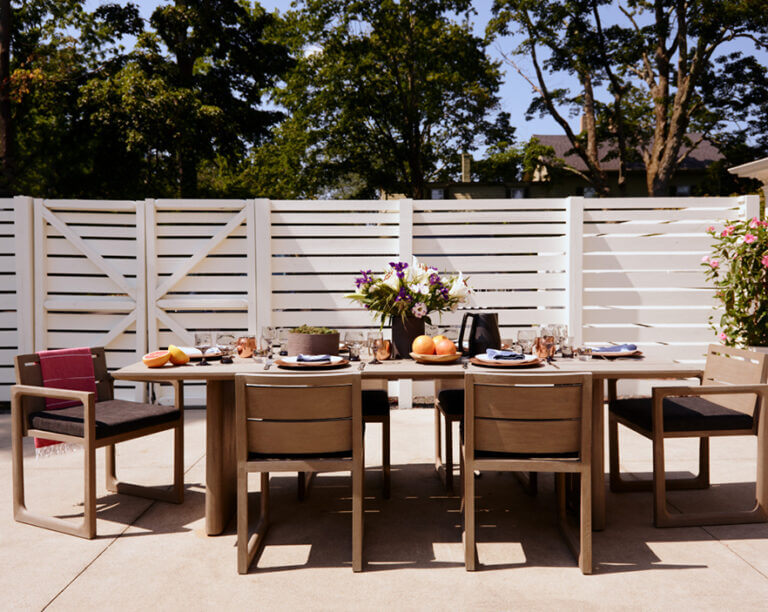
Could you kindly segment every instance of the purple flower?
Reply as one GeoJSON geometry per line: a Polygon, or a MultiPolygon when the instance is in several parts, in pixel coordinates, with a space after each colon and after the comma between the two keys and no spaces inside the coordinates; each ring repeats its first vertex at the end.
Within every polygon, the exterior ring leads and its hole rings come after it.
{"type": "Polygon", "coordinates": [[[372,271],[370,270],[365,271],[361,270],[362,276],[355,279],[355,284],[358,289],[360,286],[365,285],[370,283],[374,280],[372,275],[372,271]]]}
{"type": "Polygon", "coordinates": [[[429,281],[430,285],[434,285],[439,283],[442,281],[441,280],[438,274],[431,274],[429,277],[429,281]]]}
{"type": "Polygon", "coordinates": [[[405,287],[401,287],[396,297],[395,302],[404,301],[408,301],[408,302],[412,301],[412,297],[408,291],[405,287]]]}

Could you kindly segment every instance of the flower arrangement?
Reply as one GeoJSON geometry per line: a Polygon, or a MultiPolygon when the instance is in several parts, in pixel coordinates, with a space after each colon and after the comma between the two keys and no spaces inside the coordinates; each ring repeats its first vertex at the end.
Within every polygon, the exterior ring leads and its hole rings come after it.
{"type": "Polygon", "coordinates": [[[722,303],[724,310],[718,325],[713,324],[714,316],[710,318],[710,325],[716,331],[720,330],[719,338],[724,344],[732,346],[768,346],[768,222],[755,219],[726,222],[725,228],[718,232],[714,226],[707,227],[707,233],[715,238],[712,254],[704,257],[702,263],[708,280],[712,281],[716,289],[715,297],[722,303]]]}
{"type": "Polygon", "coordinates": [[[373,312],[383,325],[387,318],[393,319],[399,317],[404,320],[410,316],[424,319],[426,323],[431,323],[429,313],[436,312],[455,311],[461,303],[466,301],[471,291],[466,279],[459,272],[458,276],[441,277],[437,269],[417,262],[414,257],[414,265],[410,266],[404,262],[390,262],[383,275],[377,278],[370,270],[361,271],[361,276],[355,279],[356,291],[344,297],[360,303],[367,309],[373,312]]]}

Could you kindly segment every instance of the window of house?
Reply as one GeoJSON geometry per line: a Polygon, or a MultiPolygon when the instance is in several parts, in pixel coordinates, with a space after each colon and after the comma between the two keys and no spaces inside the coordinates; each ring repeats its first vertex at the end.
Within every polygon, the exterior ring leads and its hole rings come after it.
{"type": "Polygon", "coordinates": [[[436,200],[440,200],[445,199],[445,190],[441,188],[435,188],[431,189],[431,199],[436,200]]]}
{"type": "Polygon", "coordinates": [[[691,194],[691,186],[689,185],[677,185],[676,187],[676,191],[675,195],[680,196],[690,196],[691,194]]]}
{"type": "Polygon", "coordinates": [[[525,198],[525,188],[519,187],[517,188],[511,188],[510,191],[510,195],[509,197],[513,199],[521,199],[525,198]]]}
{"type": "Polygon", "coordinates": [[[583,188],[583,197],[588,198],[592,198],[596,197],[596,191],[594,187],[588,186],[583,188]]]}

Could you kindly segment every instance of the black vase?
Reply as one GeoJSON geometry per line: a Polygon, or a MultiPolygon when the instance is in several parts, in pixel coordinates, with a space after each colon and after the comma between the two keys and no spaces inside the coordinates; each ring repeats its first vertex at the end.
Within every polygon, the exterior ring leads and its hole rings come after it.
{"type": "Polygon", "coordinates": [[[401,317],[397,316],[392,319],[392,335],[394,351],[393,357],[398,358],[410,358],[411,347],[414,339],[419,336],[424,334],[425,330],[425,323],[423,318],[406,317],[404,321],[401,317]]]}

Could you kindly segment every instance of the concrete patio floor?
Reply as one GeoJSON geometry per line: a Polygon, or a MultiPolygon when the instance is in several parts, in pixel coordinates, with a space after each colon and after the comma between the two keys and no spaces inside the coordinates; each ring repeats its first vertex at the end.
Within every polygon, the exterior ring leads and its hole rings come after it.
{"type": "MultiPolygon", "coordinates": [[[[296,476],[272,476],[273,522],[263,554],[247,576],[237,575],[234,522],[221,537],[204,536],[205,412],[189,409],[185,430],[186,499],[182,506],[107,494],[103,482],[103,452],[97,454],[99,497],[98,538],[89,541],[17,523],[11,517],[10,415],[0,415],[0,532],[0,609],[11,610],[139,610],[308,609],[312,610],[531,609],[765,609],[768,605],[768,524],[721,527],[656,529],[651,524],[651,493],[608,494],[608,528],[593,535],[595,575],[582,576],[556,527],[551,476],[541,475],[538,496],[528,497],[512,474],[485,474],[478,481],[480,572],[464,571],[458,496],[446,496],[433,470],[433,411],[416,409],[392,412],[392,498],[380,499],[380,438],[378,426],[368,427],[364,550],[365,572],[351,572],[350,488],[347,474],[320,475],[314,480],[308,500],[296,502],[296,476]]],[[[747,507],[754,498],[755,439],[727,438],[712,441],[712,490],[671,494],[670,500],[676,509],[703,509],[725,505],[747,507]]],[[[26,452],[28,507],[62,516],[78,515],[82,490],[82,453],[34,461],[31,443],[26,452]]],[[[156,484],[170,482],[171,436],[165,433],[118,446],[118,472],[125,480],[156,484]]],[[[623,469],[649,474],[651,451],[649,442],[625,430],[622,437],[623,469]]],[[[696,442],[680,441],[669,448],[670,469],[686,472],[695,468],[696,442]]],[[[258,513],[257,478],[252,482],[252,509],[258,513]]]]}

